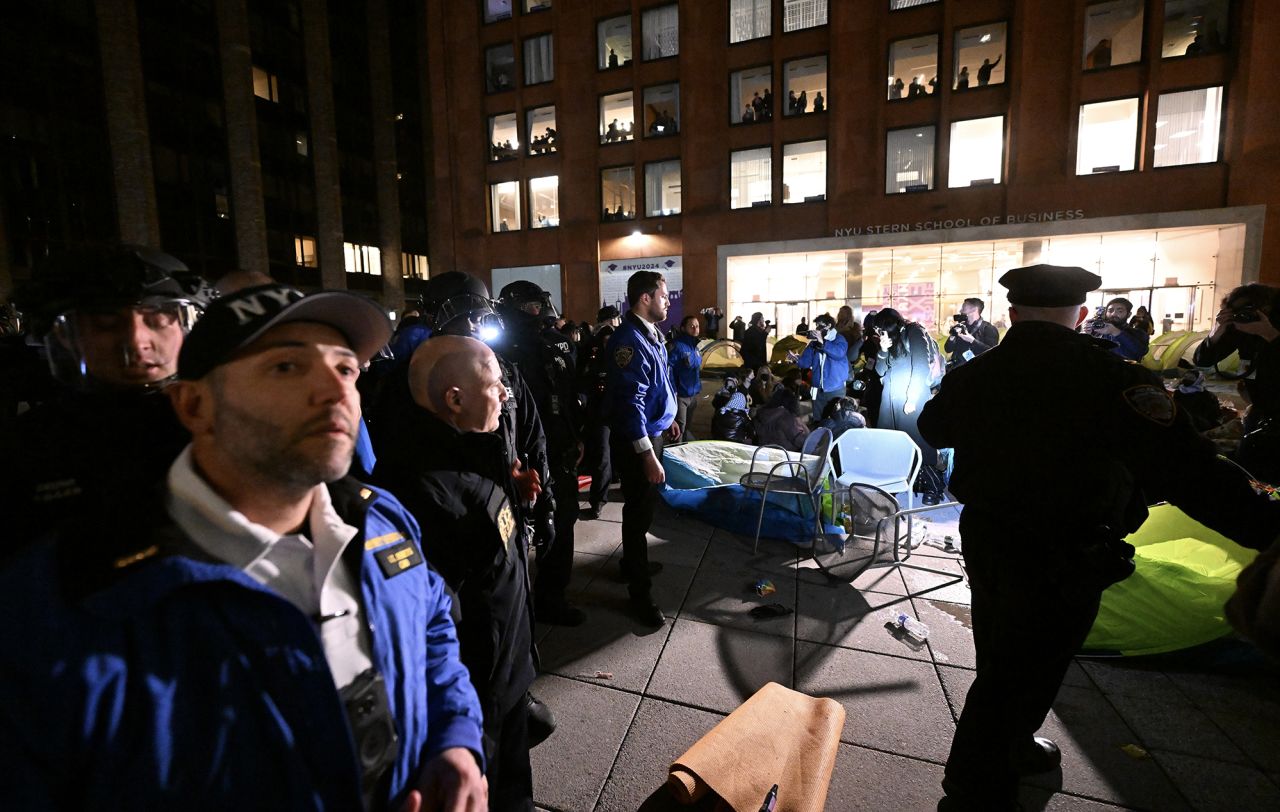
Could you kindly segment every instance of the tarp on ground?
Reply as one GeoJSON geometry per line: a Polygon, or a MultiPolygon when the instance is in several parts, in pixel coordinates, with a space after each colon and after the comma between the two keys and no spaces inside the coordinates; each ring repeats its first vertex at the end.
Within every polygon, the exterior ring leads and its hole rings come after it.
{"type": "Polygon", "coordinates": [[[1148,520],[1126,540],[1135,546],[1135,574],[1104,591],[1098,617],[1086,641],[1083,653],[1135,656],[1170,652],[1214,641],[1231,631],[1222,608],[1234,591],[1236,579],[1241,570],[1256,557],[1257,552],[1243,547],[1195,521],[1171,504],[1152,507],[1148,520]]]}
{"type": "MultiPolygon", "coordinates": [[[[715,440],[691,442],[664,448],[663,460],[667,486],[661,492],[662,498],[672,508],[693,513],[710,524],[754,538],[760,507],[760,493],[739,485],[740,478],[751,470],[752,455],[757,446],[715,440]]],[[[802,497],[770,494],[761,529],[761,537],[807,544],[811,539],[815,522],[811,501],[802,497]]],[[[767,471],[785,458],[782,449],[761,448],[756,458],[755,469],[767,471]]],[[[791,452],[790,459],[799,460],[810,470],[823,462],[818,457],[791,452]]]]}

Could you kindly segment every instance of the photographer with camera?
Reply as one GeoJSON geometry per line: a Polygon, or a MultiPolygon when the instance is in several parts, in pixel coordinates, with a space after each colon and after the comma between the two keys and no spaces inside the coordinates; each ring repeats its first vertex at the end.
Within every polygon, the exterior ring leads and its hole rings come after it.
{"type": "Polygon", "coordinates": [[[815,420],[821,417],[826,403],[835,398],[843,396],[849,373],[848,341],[837,332],[835,319],[825,312],[813,320],[814,329],[807,331],[808,347],[800,354],[788,353],[788,358],[796,363],[800,368],[812,370],[812,385],[815,392],[813,399],[813,413],[815,420]]]}
{"type": "Polygon", "coordinates": [[[948,369],[954,368],[993,348],[999,341],[999,334],[995,327],[982,319],[984,304],[980,298],[966,298],[961,305],[960,313],[953,316],[953,324],[943,350],[949,354],[948,369]]]}
{"type": "Polygon", "coordinates": [[[1241,362],[1248,362],[1248,371],[1243,381],[1252,406],[1245,419],[1245,432],[1256,430],[1264,419],[1280,414],[1280,340],[1277,319],[1280,315],[1280,289],[1256,283],[1235,288],[1224,298],[1222,308],[1217,314],[1213,329],[1196,350],[1193,359],[1195,366],[1213,366],[1238,350],[1241,362]]]}
{"type": "Polygon", "coordinates": [[[770,323],[765,321],[763,313],[756,311],[751,316],[750,323],[741,342],[741,353],[743,360],[743,365],[752,370],[757,370],[768,363],[767,335],[770,323]]]}
{"type": "Polygon", "coordinates": [[[1093,319],[1086,322],[1083,327],[1083,331],[1090,335],[1111,341],[1116,345],[1111,351],[1115,354],[1128,360],[1139,361],[1146,355],[1149,340],[1145,331],[1129,326],[1129,320],[1133,310],[1133,305],[1128,299],[1119,296],[1109,301],[1104,308],[1100,308],[1093,319]]]}

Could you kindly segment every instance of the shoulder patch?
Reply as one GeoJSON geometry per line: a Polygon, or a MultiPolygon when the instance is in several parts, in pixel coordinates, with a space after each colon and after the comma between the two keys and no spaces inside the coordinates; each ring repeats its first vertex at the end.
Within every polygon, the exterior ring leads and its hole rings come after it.
{"type": "Polygon", "coordinates": [[[618,367],[622,368],[626,368],[629,364],[634,355],[634,348],[627,346],[621,346],[615,349],[614,356],[614,360],[618,367]]]}
{"type": "Polygon", "coordinates": [[[1176,404],[1162,386],[1148,385],[1133,386],[1123,392],[1125,403],[1137,414],[1148,421],[1164,426],[1169,426],[1173,424],[1176,414],[1176,404]]]}
{"type": "Polygon", "coordinates": [[[509,503],[505,501],[497,516],[498,529],[503,541],[508,556],[514,557],[516,553],[512,543],[515,538],[516,523],[512,509],[509,503]]]}

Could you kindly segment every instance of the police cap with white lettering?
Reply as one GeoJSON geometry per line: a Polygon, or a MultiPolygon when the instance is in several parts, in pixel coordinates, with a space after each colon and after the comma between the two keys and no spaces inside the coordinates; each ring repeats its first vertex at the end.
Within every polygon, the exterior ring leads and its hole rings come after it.
{"type": "Polygon", "coordinates": [[[273,327],[292,322],[312,322],[327,325],[341,332],[362,364],[386,344],[392,333],[390,322],[380,306],[369,300],[350,293],[329,291],[307,294],[288,286],[265,285],[248,288],[220,298],[211,303],[185,339],[179,356],[178,377],[184,380],[198,380],[216,367],[232,359],[236,352],[252,343],[273,327]]]}
{"type": "Polygon", "coordinates": [[[1100,288],[1102,280],[1099,276],[1080,267],[1038,264],[1009,270],[999,279],[999,283],[1008,289],[1008,300],[1010,304],[1032,307],[1065,307],[1084,303],[1087,293],[1100,288]]]}

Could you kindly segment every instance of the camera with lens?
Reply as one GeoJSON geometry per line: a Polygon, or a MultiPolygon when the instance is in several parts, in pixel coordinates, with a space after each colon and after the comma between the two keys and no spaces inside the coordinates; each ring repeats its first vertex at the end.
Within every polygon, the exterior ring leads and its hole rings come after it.
{"type": "Polygon", "coordinates": [[[1094,317],[1087,324],[1087,329],[1091,332],[1099,330],[1111,324],[1105,316],[1107,309],[1103,306],[1098,306],[1095,310],[1094,317]]]}
{"type": "Polygon", "coordinates": [[[1252,323],[1260,321],[1262,317],[1261,313],[1254,307],[1245,307],[1234,311],[1230,314],[1229,321],[1236,323],[1252,323]]]}
{"type": "Polygon", "coordinates": [[[956,314],[952,316],[953,323],[949,330],[953,334],[959,334],[967,331],[967,317],[963,314],[956,314]]]}

